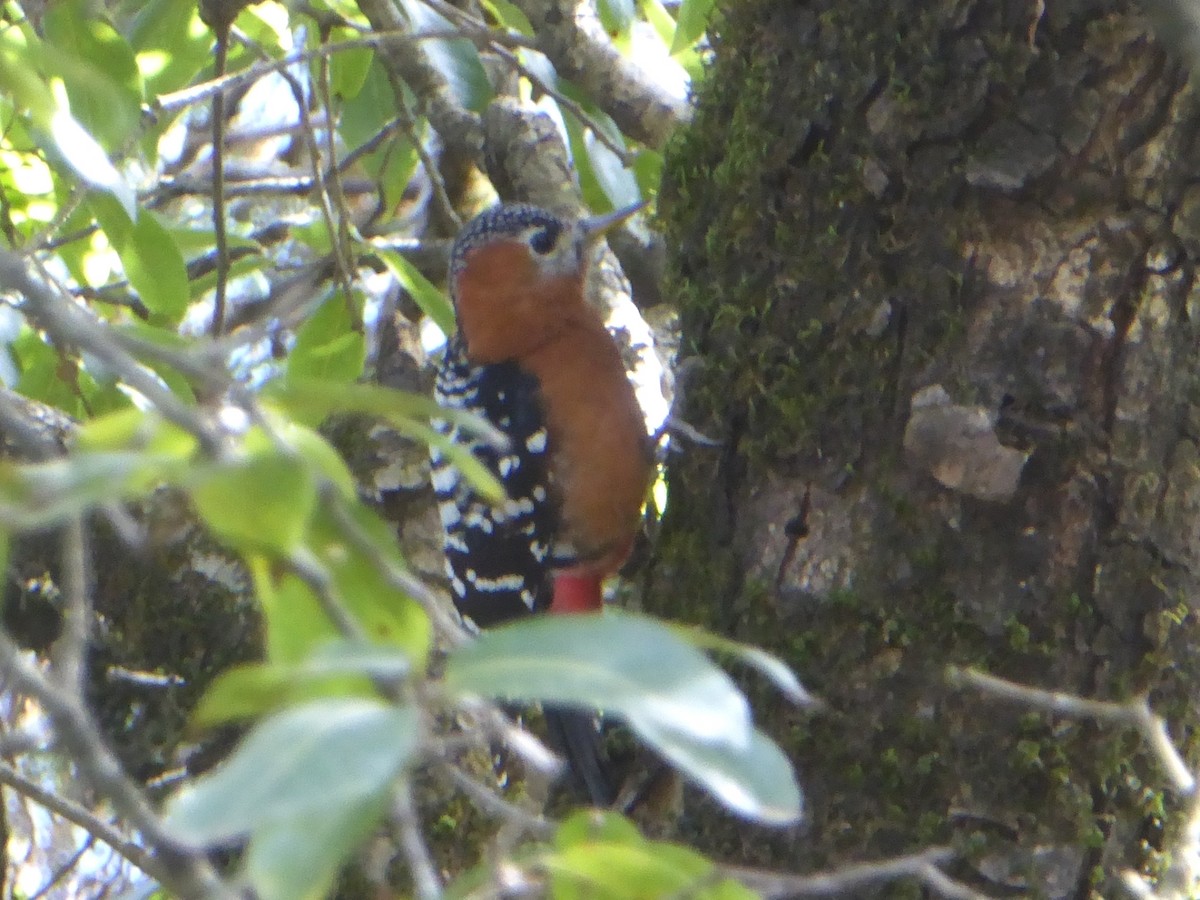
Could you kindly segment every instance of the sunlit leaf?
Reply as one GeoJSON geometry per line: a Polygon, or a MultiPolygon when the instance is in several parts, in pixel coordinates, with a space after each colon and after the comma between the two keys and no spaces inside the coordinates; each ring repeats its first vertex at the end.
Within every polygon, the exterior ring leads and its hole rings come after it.
{"type": "Polygon", "coordinates": [[[261,715],[286,703],[323,697],[352,695],[369,696],[374,693],[373,679],[395,682],[407,675],[410,667],[407,657],[393,648],[359,644],[344,640],[334,640],[319,646],[299,663],[289,664],[277,662],[254,663],[233,667],[220,674],[201,699],[192,716],[192,723],[201,728],[261,715]]]}
{"type": "Polygon", "coordinates": [[[366,356],[366,343],[361,322],[346,297],[336,290],[318,309],[311,314],[297,332],[295,343],[289,355],[287,373],[288,377],[318,378],[325,381],[342,383],[355,381],[361,373],[366,356]]]}
{"type": "Polygon", "coordinates": [[[153,96],[184,87],[210,58],[210,51],[214,39],[211,31],[199,20],[197,4],[175,0],[147,0],[142,3],[132,21],[128,36],[149,94],[153,96]]]}
{"type": "Polygon", "coordinates": [[[597,0],[596,8],[603,26],[610,36],[617,38],[627,37],[635,19],[635,7],[634,0],[597,0]]]}
{"type": "Polygon", "coordinates": [[[659,0],[640,0],[639,4],[644,16],[654,29],[665,46],[669,47],[673,42],[676,26],[675,20],[659,0]]]}
{"type": "Polygon", "coordinates": [[[802,817],[803,804],[802,795],[790,761],[773,741],[757,729],[752,729],[748,744],[734,751],[713,742],[697,740],[690,734],[649,716],[639,716],[628,719],[630,727],[669,761],[731,810],[747,818],[771,825],[791,825],[802,817]]]}
{"type": "Polygon", "coordinates": [[[46,58],[65,85],[71,112],[84,128],[112,150],[116,150],[131,137],[139,123],[143,86],[133,52],[123,36],[96,14],[99,8],[84,0],[59,0],[48,6],[43,23],[48,52],[46,58]]]}
{"type": "Polygon", "coordinates": [[[346,514],[369,536],[373,550],[369,553],[345,538],[341,527],[326,509],[319,511],[312,523],[311,547],[325,566],[343,606],[359,623],[368,640],[400,648],[416,664],[423,664],[429,649],[432,635],[429,619],[420,605],[388,580],[372,559],[372,552],[395,564],[399,562],[390,554],[396,540],[392,529],[364,505],[347,503],[346,514]]]}
{"type": "Polygon", "coordinates": [[[527,37],[534,37],[534,32],[532,26],[525,14],[517,5],[507,0],[483,0],[483,5],[491,14],[501,26],[517,32],[527,37]]]}
{"type": "Polygon", "coordinates": [[[180,840],[193,845],[224,845],[248,834],[316,815],[340,817],[373,804],[416,750],[420,725],[416,711],[364,698],[341,698],[316,701],[277,713],[258,724],[224,763],[177,794],[168,805],[166,824],[180,840]]]}
{"type": "Polygon", "coordinates": [[[633,172],[626,168],[620,157],[592,133],[588,133],[585,138],[585,146],[594,175],[612,207],[619,208],[631,205],[641,200],[638,182],[633,172]]]}
{"type": "Polygon", "coordinates": [[[132,219],[137,215],[136,199],[133,189],[122,177],[109,160],[103,148],[71,115],[66,109],[59,106],[49,118],[48,129],[55,147],[67,163],[86,184],[97,189],[108,192],[119,201],[126,214],[132,219]]]}
{"type": "Polygon", "coordinates": [[[630,898],[679,896],[703,900],[750,900],[757,895],[731,880],[717,877],[712,862],[690,848],[677,844],[645,839],[631,822],[619,815],[595,810],[576,812],[563,822],[555,832],[553,849],[538,854],[538,863],[552,874],[552,894],[559,900],[582,900],[589,897],[630,898]]]}
{"type": "Polygon", "coordinates": [[[397,252],[392,250],[380,249],[378,253],[401,284],[425,314],[429,316],[447,337],[455,331],[455,317],[453,308],[448,298],[421,274],[414,265],[397,252]]]}
{"type": "Polygon", "coordinates": [[[191,495],[198,513],[216,534],[237,549],[259,549],[288,554],[300,545],[316,504],[317,488],[308,467],[300,460],[281,452],[263,452],[233,460],[209,464],[193,478],[191,495]]]}
{"type": "Polygon", "coordinates": [[[677,25],[670,53],[675,54],[692,46],[702,37],[706,30],[714,5],[714,0],[682,0],[677,17],[677,25]]]}
{"type": "MultiPolygon", "coordinates": [[[[491,85],[479,56],[478,49],[471,41],[464,39],[422,41],[421,46],[432,64],[445,79],[451,91],[460,104],[474,112],[482,112],[492,98],[491,85]]],[[[400,0],[400,5],[415,32],[448,30],[453,26],[447,20],[417,0],[400,0]]]]}

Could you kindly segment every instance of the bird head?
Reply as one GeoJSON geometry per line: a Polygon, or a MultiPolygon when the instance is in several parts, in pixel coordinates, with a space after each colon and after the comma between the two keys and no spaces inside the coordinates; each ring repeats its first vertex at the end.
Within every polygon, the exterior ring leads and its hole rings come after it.
{"type": "Polygon", "coordinates": [[[480,214],[462,229],[452,249],[449,281],[460,330],[466,341],[469,356],[478,363],[495,363],[517,358],[551,334],[583,305],[583,287],[592,247],[603,235],[642,208],[641,203],[612,213],[578,219],[565,219],[539,207],[523,204],[500,204],[480,214]]]}

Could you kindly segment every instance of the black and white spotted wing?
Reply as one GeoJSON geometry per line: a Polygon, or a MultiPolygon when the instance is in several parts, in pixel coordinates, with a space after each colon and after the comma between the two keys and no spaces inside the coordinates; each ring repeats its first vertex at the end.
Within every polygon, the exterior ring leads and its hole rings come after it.
{"type": "Polygon", "coordinates": [[[470,446],[473,453],[505,486],[509,500],[501,507],[493,507],[473,490],[452,463],[435,450],[431,451],[432,478],[445,535],[446,566],[456,606],[468,624],[483,628],[542,609],[550,603],[549,555],[557,522],[550,494],[547,437],[542,417],[537,380],[512,362],[478,367],[467,361],[460,337],[456,335],[448,344],[436,385],[436,398],[443,407],[469,410],[488,420],[510,440],[507,449],[500,449],[458,433],[458,427],[444,422],[435,423],[439,431],[470,446]]]}

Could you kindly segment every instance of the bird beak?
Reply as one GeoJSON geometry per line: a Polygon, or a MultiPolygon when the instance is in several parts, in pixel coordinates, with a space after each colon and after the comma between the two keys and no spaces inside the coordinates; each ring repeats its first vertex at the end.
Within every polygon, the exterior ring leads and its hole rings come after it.
{"type": "Polygon", "coordinates": [[[583,219],[578,223],[584,244],[591,244],[595,242],[605,234],[628,219],[648,205],[648,201],[640,201],[640,202],[604,215],[593,216],[583,219]]]}

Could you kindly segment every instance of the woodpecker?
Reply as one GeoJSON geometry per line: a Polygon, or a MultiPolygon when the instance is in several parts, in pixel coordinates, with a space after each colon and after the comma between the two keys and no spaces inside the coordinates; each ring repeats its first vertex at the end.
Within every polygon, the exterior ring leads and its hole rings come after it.
{"type": "MultiPolygon", "coordinates": [[[[484,212],[464,227],[453,246],[448,280],[458,326],[448,342],[435,387],[439,405],[476,412],[508,438],[503,448],[479,439],[470,442],[472,451],[506,488],[507,500],[496,507],[480,496],[440,453],[432,451],[432,478],[445,535],[446,568],[457,608],[469,629],[484,628],[536,612],[573,613],[600,610],[602,582],[619,568],[633,546],[653,468],[652,444],[617,346],[596,310],[585,301],[585,281],[594,242],[641,207],[571,221],[529,204],[505,204],[484,212]]],[[[596,803],[610,803],[612,790],[597,770],[596,735],[591,716],[565,710],[547,711],[547,721],[596,803]]],[[[460,440],[456,429],[442,421],[441,431],[460,440]]]]}

